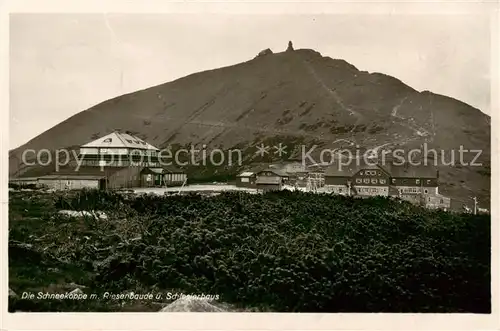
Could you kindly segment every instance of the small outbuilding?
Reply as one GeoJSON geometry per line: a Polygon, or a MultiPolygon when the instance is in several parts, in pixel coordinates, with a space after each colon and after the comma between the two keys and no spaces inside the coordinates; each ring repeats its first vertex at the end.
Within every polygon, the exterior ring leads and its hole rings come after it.
{"type": "Polygon", "coordinates": [[[283,186],[289,179],[288,175],[279,170],[273,169],[266,169],[256,173],[256,187],[264,191],[281,190],[283,186]]]}
{"type": "Polygon", "coordinates": [[[141,178],[141,187],[155,187],[172,186],[176,186],[183,185],[187,180],[187,174],[182,171],[182,170],[170,167],[157,167],[153,168],[151,167],[147,167],[142,170],[140,174],[141,178]]]}
{"type": "Polygon", "coordinates": [[[256,186],[256,175],[254,172],[248,171],[244,171],[237,176],[236,185],[236,186],[241,187],[255,188],[256,186]]]}

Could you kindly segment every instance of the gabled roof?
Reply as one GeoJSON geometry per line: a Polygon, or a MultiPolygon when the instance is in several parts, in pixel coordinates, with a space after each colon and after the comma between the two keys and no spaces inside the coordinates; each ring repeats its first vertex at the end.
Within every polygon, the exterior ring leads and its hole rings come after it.
{"type": "Polygon", "coordinates": [[[35,166],[31,167],[24,173],[17,178],[38,178],[43,176],[52,175],[69,175],[88,176],[92,176],[109,175],[121,170],[126,167],[104,167],[102,168],[98,166],[83,166],[77,167],[77,165],[70,165],[60,166],[58,170],[53,163],[46,166],[35,166]]]}
{"type": "Polygon", "coordinates": [[[250,177],[254,175],[254,172],[246,171],[241,173],[236,177],[250,177]]]}
{"type": "Polygon", "coordinates": [[[121,148],[140,149],[155,150],[159,150],[159,149],[139,138],[135,136],[129,134],[117,132],[114,132],[99,138],[86,144],[81,146],[82,147],[107,148],[105,147],[114,148],[121,148]]]}
{"type": "Polygon", "coordinates": [[[76,166],[62,166],[58,171],[54,171],[47,175],[54,176],[87,176],[104,177],[109,176],[128,167],[109,167],[89,166],[80,166],[79,168],[76,166]]]}
{"type": "Polygon", "coordinates": [[[368,170],[381,170],[388,174],[391,178],[437,178],[437,173],[435,167],[422,165],[413,165],[406,163],[401,165],[392,163],[382,166],[374,163],[373,161],[368,163],[361,159],[359,162],[354,161],[347,165],[332,164],[325,172],[325,176],[336,177],[351,177],[361,170],[367,169],[368,170]]]}
{"type": "Polygon", "coordinates": [[[102,179],[107,177],[104,174],[100,175],[83,175],[77,173],[73,174],[66,174],[56,175],[58,174],[42,176],[37,179],[42,180],[69,180],[73,179],[78,180],[97,180],[102,179]]]}
{"type": "Polygon", "coordinates": [[[437,172],[435,167],[428,165],[411,165],[406,163],[401,165],[397,165],[391,164],[389,168],[392,177],[395,178],[437,178],[437,172]]]}
{"type": "Polygon", "coordinates": [[[285,172],[281,170],[272,168],[264,168],[266,169],[261,169],[261,170],[257,172],[257,174],[261,172],[271,172],[278,176],[283,177],[288,177],[289,175],[285,172]]]}
{"type": "Polygon", "coordinates": [[[367,162],[363,159],[353,160],[348,164],[344,165],[345,164],[336,163],[332,165],[325,170],[325,176],[336,177],[351,177],[361,170],[380,170],[384,172],[389,174],[389,172],[383,167],[377,164],[373,161],[367,162]]]}
{"type": "Polygon", "coordinates": [[[184,174],[184,171],[181,170],[171,166],[164,166],[162,167],[148,167],[144,168],[141,172],[143,174],[184,174]]]}

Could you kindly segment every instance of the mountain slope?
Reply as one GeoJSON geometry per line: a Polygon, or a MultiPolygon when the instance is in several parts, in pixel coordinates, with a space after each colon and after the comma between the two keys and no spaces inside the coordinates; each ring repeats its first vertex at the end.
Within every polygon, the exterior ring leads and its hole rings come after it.
{"type": "MultiPolygon", "coordinates": [[[[210,147],[241,148],[250,160],[255,145],[261,142],[280,141],[296,145],[295,156],[300,156],[298,144],[339,147],[331,142],[346,138],[365,149],[383,145],[410,148],[427,142],[430,148],[458,151],[461,144],[466,149],[484,149],[481,159],[488,168],[490,152],[490,118],[479,110],[454,99],[428,92],[418,92],[395,78],[383,74],[361,71],[345,61],[324,57],[312,50],[302,50],[265,55],[237,65],[193,74],[175,81],[111,99],[73,116],[10,153],[10,174],[16,173],[21,152],[28,148],[39,150],[43,148],[54,149],[79,145],[117,129],[130,131],[160,148],[170,145],[205,144],[210,147]]],[[[455,168],[445,167],[441,172],[445,190],[454,195],[478,194],[485,198],[489,196],[489,178],[486,170],[481,173],[475,167],[455,168]],[[467,193],[459,193],[463,188],[467,193]]]]}

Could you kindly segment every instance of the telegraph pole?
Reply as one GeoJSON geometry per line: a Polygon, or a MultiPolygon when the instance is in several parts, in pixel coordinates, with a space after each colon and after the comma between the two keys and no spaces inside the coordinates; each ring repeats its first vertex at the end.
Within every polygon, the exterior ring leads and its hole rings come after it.
{"type": "Polygon", "coordinates": [[[474,202],[474,215],[478,214],[477,213],[477,197],[474,196],[473,198],[474,202]]]}

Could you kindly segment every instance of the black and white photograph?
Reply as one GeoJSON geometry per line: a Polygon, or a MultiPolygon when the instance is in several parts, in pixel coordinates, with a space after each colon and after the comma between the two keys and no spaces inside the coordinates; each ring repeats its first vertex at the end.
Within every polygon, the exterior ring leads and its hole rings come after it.
{"type": "Polygon", "coordinates": [[[180,11],[29,11],[8,13],[8,45],[7,114],[5,153],[8,157],[3,205],[5,237],[6,313],[11,316],[39,313],[155,313],[161,317],[176,312],[263,316],[267,313],[307,313],[335,314],[344,313],[431,314],[491,316],[498,308],[492,281],[492,244],[498,235],[491,230],[494,211],[492,116],[498,106],[494,86],[498,73],[494,37],[498,28],[497,2],[482,2],[462,10],[439,11],[395,10],[349,11],[318,10],[253,12],[205,9],[201,3],[180,11]]]}

